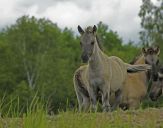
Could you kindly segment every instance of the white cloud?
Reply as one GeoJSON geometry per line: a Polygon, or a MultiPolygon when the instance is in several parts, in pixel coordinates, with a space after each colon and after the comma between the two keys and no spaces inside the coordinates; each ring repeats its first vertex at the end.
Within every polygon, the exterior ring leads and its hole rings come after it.
{"type": "Polygon", "coordinates": [[[62,28],[67,27],[65,26],[72,27],[74,30],[78,24],[84,24],[90,16],[88,12],[80,8],[75,4],[71,2],[64,2],[64,5],[63,3],[59,3],[56,5],[52,6],[48,8],[47,9],[43,15],[46,17],[50,18],[52,21],[57,22],[60,27],[62,28]]]}
{"type": "Polygon", "coordinates": [[[110,28],[118,32],[123,38],[126,41],[130,39],[136,41],[137,43],[138,39],[138,33],[140,29],[140,20],[138,16],[139,8],[141,4],[141,0],[88,0],[40,0],[1,0],[0,3],[0,13],[1,11],[0,20],[0,28],[5,27],[3,26],[8,25],[14,23],[17,18],[25,14],[29,14],[31,16],[35,16],[39,18],[44,17],[48,18],[54,22],[55,22],[62,28],[67,27],[71,28],[75,31],[77,31],[76,27],[79,24],[84,27],[91,25],[97,24],[99,21],[103,21],[104,23],[108,24],[110,28]]]}
{"type": "Polygon", "coordinates": [[[0,3],[0,25],[1,27],[5,25],[10,24],[12,22],[13,22],[14,17],[18,14],[15,13],[15,7],[14,9],[15,5],[14,1],[10,1],[9,3],[9,0],[1,0],[0,3]]]}

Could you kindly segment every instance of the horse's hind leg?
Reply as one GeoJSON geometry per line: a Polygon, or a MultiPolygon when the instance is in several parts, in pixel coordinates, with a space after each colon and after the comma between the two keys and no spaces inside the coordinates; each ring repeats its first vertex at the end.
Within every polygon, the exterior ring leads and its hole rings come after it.
{"type": "Polygon", "coordinates": [[[79,110],[79,111],[83,111],[82,110],[83,99],[81,94],[79,91],[79,90],[75,89],[76,94],[78,102],[79,110]]]}
{"type": "Polygon", "coordinates": [[[89,97],[85,96],[83,98],[82,109],[84,112],[88,112],[90,107],[90,101],[89,97]]]}
{"type": "Polygon", "coordinates": [[[122,99],[122,92],[119,88],[115,93],[115,101],[111,109],[112,111],[116,109],[117,107],[117,105],[118,107],[122,99]]]}
{"type": "Polygon", "coordinates": [[[79,111],[82,112],[82,111],[87,112],[89,111],[90,104],[90,100],[88,96],[81,92],[77,92],[77,96],[79,107],[79,111]]]}
{"type": "Polygon", "coordinates": [[[75,91],[76,93],[79,106],[79,111],[84,111],[82,110],[86,111],[90,103],[89,102],[89,96],[88,92],[86,88],[86,86],[82,80],[81,76],[81,72],[79,71],[77,72],[76,72],[73,79],[75,91]]]}
{"type": "Polygon", "coordinates": [[[82,109],[83,98],[81,92],[80,91],[80,87],[78,78],[78,74],[76,73],[74,76],[73,83],[74,81],[74,86],[77,98],[79,107],[79,111],[83,110],[82,109]]]}

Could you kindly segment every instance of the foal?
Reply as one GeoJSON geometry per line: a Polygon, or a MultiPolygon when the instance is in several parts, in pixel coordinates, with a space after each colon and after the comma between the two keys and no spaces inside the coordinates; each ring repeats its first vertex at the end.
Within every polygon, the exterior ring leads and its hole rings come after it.
{"type": "Polygon", "coordinates": [[[154,78],[150,75],[156,75],[156,71],[159,59],[158,58],[160,51],[159,47],[149,47],[147,48],[143,48],[142,51],[143,54],[137,58],[133,64],[147,64],[152,65],[152,69],[149,71],[147,72],[143,71],[145,72],[130,74],[128,72],[127,78],[125,82],[124,87],[122,91],[123,92],[122,95],[123,95],[122,102],[120,105],[121,108],[124,109],[137,109],[139,106],[142,100],[146,95],[147,93],[147,85],[149,80],[154,78]]]}
{"type": "Polygon", "coordinates": [[[152,80],[152,83],[150,91],[149,96],[152,101],[157,101],[158,98],[162,95],[163,91],[163,67],[160,67],[159,71],[158,72],[158,77],[152,80]]]}
{"type": "Polygon", "coordinates": [[[78,25],[78,30],[81,35],[80,42],[82,50],[82,55],[81,57],[84,63],[89,63],[86,65],[81,67],[75,72],[74,77],[74,85],[76,93],[78,99],[79,107],[80,111],[81,110],[83,106],[85,110],[89,105],[89,101],[91,104],[93,109],[95,110],[97,101],[98,93],[100,92],[102,97],[102,101],[103,111],[109,111],[111,110],[110,101],[110,95],[111,93],[115,93],[115,99],[114,104],[112,109],[116,108],[119,104],[121,100],[121,91],[123,87],[127,75],[127,71],[130,72],[135,72],[142,71],[146,70],[150,68],[148,65],[132,65],[124,63],[120,58],[114,56],[110,57],[103,53],[101,49],[99,47],[99,42],[97,42],[96,30],[96,26],[92,27],[87,27],[85,31],[79,26],[78,25]]]}

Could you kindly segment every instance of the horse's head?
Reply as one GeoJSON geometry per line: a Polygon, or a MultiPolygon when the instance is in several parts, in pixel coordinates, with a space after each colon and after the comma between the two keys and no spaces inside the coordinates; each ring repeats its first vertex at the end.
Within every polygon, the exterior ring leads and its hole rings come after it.
{"type": "Polygon", "coordinates": [[[158,71],[159,57],[160,50],[159,47],[150,47],[148,48],[142,48],[142,51],[144,55],[145,59],[145,63],[148,64],[152,66],[152,69],[150,73],[150,78],[152,75],[152,79],[157,79],[158,75],[158,71]]]}
{"type": "Polygon", "coordinates": [[[161,95],[163,92],[163,68],[160,68],[159,72],[158,73],[158,77],[157,81],[152,81],[151,89],[150,90],[149,97],[150,97],[152,101],[156,101],[161,95]]]}
{"type": "Polygon", "coordinates": [[[145,62],[150,65],[158,65],[159,61],[159,56],[160,50],[158,46],[156,47],[142,48],[142,52],[143,52],[145,58],[145,62]]]}
{"type": "Polygon", "coordinates": [[[78,25],[78,30],[81,36],[80,38],[80,42],[82,50],[82,54],[81,57],[84,63],[88,62],[89,58],[92,54],[93,52],[94,46],[96,39],[96,31],[97,29],[95,25],[92,27],[87,27],[85,31],[79,26],[78,25]]]}

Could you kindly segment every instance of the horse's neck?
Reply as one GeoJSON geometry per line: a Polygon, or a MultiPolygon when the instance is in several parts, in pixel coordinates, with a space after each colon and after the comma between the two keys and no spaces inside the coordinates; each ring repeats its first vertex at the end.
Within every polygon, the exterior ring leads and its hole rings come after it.
{"type": "Polygon", "coordinates": [[[143,55],[142,54],[139,58],[134,64],[145,64],[145,59],[143,55]]]}
{"type": "Polygon", "coordinates": [[[97,69],[101,68],[102,64],[103,56],[104,55],[100,48],[99,47],[97,41],[95,41],[95,45],[93,51],[93,52],[89,60],[89,67],[93,70],[99,70],[97,69]]]}
{"type": "MultiPolygon", "coordinates": [[[[140,72],[139,74],[140,78],[140,80],[141,78],[145,85],[148,80],[148,77],[146,72],[140,72]]],[[[145,58],[142,54],[139,58],[134,64],[145,64],[145,58]]]]}

